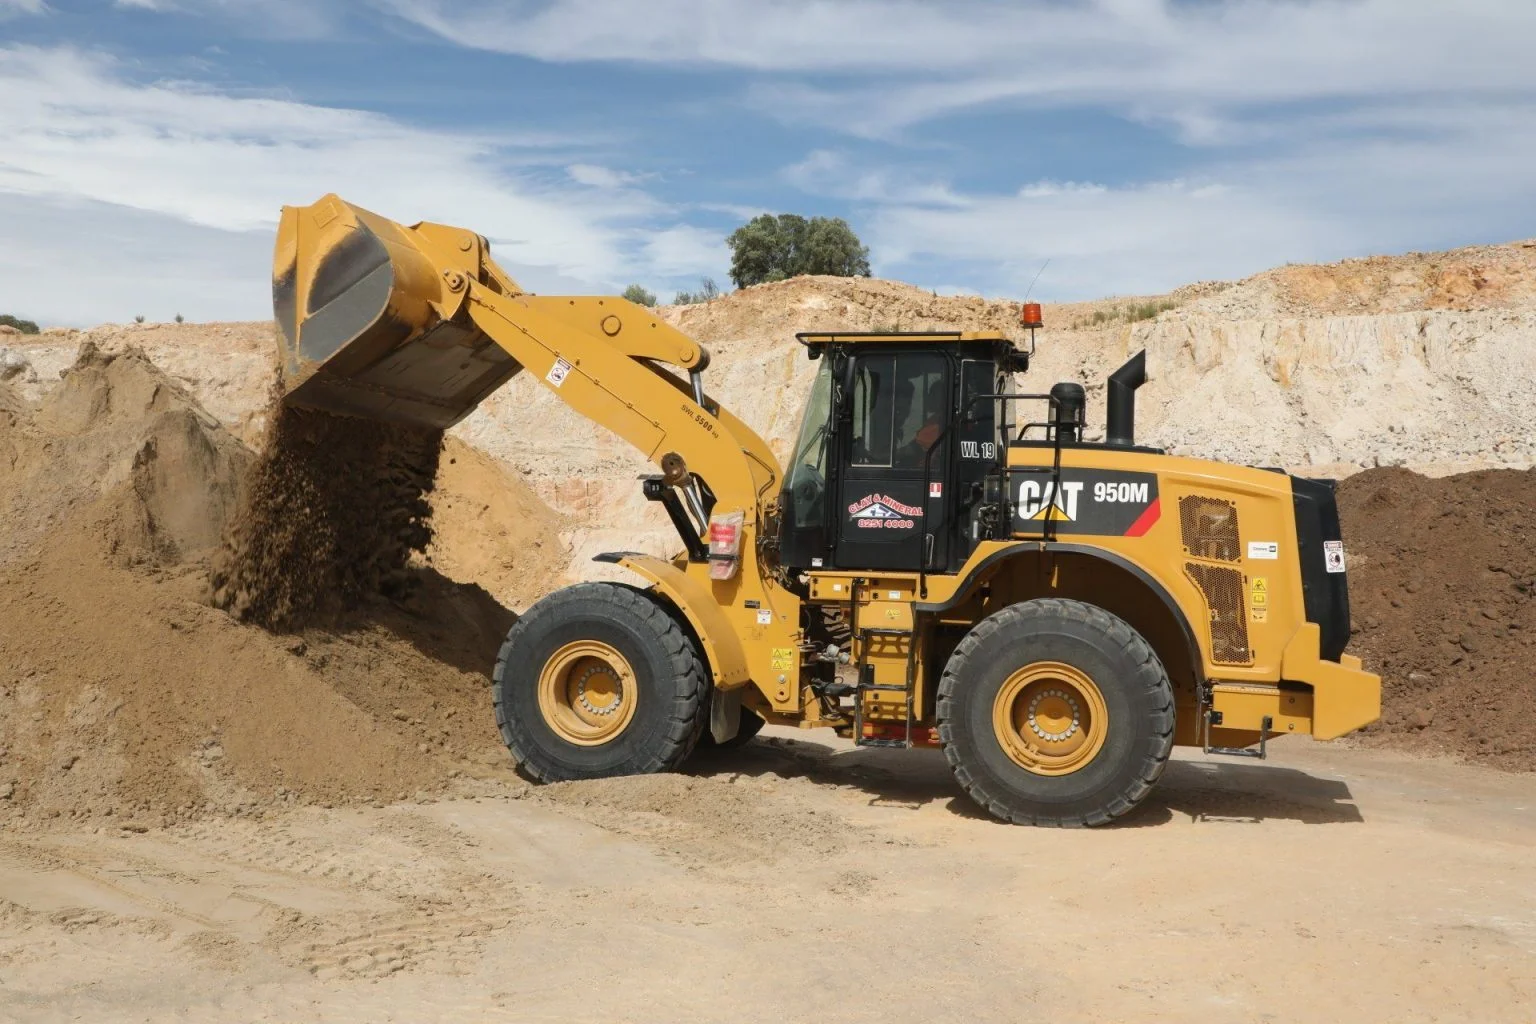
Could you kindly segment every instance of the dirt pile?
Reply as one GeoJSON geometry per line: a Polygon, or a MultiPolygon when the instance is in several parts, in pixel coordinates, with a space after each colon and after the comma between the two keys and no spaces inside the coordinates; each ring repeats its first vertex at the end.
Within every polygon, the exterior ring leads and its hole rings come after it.
{"type": "MultiPolygon", "coordinates": [[[[461,585],[424,566],[413,570],[416,585],[405,599],[364,598],[331,627],[276,636],[208,606],[209,562],[241,502],[241,480],[256,458],[172,380],[136,351],[111,356],[87,345],[61,381],[34,406],[7,388],[0,392],[0,513],[7,527],[0,539],[0,820],[57,817],[150,825],[215,810],[251,813],[269,804],[392,799],[445,786],[453,776],[504,765],[486,696],[487,670],[513,616],[478,587],[461,585]]],[[[418,518],[391,521],[402,539],[423,542],[418,518]]]]}
{"type": "Polygon", "coordinates": [[[213,603],[242,619],[278,630],[329,624],[373,594],[399,598],[417,575],[408,568],[412,555],[425,551],[432,537],[428,496],[434,485],[442,443],[441,432],[284,407],[274,391],[268,438],[246,479],[247,498],[231,526],[229,544],[217,559],[212,576],[213,603]]]}
{"type": "Polygon", "coordinates": [[[1491,470],[1431,480],[1399,468],[1361,472],[1340,484],[1340,510],[1351,562],[1350,592],[1355,635],[1350,648],[1384,677],[1383,720],[1365,732],[1361,741],[1455,755],[1506,768],[1536,771],[1536,674],[1536,477],[1533,471],[1491,470]]]}

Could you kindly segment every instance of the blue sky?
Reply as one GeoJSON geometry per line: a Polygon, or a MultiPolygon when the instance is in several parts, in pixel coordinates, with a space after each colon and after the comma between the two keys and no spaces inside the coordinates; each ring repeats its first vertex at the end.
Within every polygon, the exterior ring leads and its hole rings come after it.
{"type": "Polygon", "coordinates": [[[666,297],[708,275],[727,283],[726,233],[762,210],[845,216],[870,246],[875,273],[943,291],[1019,297],[1048,258],[1035,295],[1049,300],[1162,291],[1193,280],[1239,277],[1279,263],[1510,240],[1536,234],[1536,2],[1404,0],[648,0],[0,0],[0,308],[50,322],[268,317],[269,248],[279,208],[332,191],[401,221],[430,219],[469,226],[492,238],[498,259],[531,290],[593,292],[639,282],[666,297]]]}

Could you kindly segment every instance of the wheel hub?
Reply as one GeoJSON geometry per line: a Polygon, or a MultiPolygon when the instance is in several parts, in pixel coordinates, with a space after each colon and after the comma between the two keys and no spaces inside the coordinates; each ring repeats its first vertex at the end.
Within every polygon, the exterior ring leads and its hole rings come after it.
{"type": "Polygon", "coordinates": [[[1063,689],[1052,688],[1042,690],[1029,700],[1027,720],[1029,727],[1039,739],[1053,742],[1060,742],[1068,739],[1078,732],[1080,724],[1080,707],[1076,699],[1063,689]]]}
{"type": "Polygon", "coordinates": [[[1092,679],[1083,671],[1067,663],[1042,661],[1025,665],[1010,675],[999,689],[993,706],[993,724],[997,741],[1009,758],[1030,773],[1052,776],[1071,774],[1091,763],[1103,747],[1108,727],[1108,714],[1103,695],[1092,679]]]}
{"type": "Polygon", "coordinates": [[[580,673],[576,681],[576,695],[579,706],[590,715],[601,716],[612,715],[621,708],[623,697],[622,683],[603,665],[591,664],[580,673]]]}
{"type": "Polygon", "coordinates": [[[545,723],[560,740],[583,746],[596,746],[612,741],[624,731],[634,717],[638,696],[634,673],[626,658],[614,647],[596,640],[582,640],[566,644],[550,655],[539,675],[538,688],[539,708],[545,723]]]}

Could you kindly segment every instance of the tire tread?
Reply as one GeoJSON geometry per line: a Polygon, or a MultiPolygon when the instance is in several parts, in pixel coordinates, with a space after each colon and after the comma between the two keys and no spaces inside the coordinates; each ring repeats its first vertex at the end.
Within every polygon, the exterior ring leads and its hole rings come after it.
{"type": "Polygon", "coordinates": [[[1145,639],[1120,618],[1096,606],[1084,602],[1062,598],[1041,598],[1009,606],[979,622],[956,647],[941,677],[936,712],[941,746],[959,784],[977,804],[999,819],[1017,824],[1056,827],[1089,827],[1106,824],[1132,811],[1150,792],[1164,771],[1173,743],[1175,717],[1173,691],[1159,659],[1145,639]],[[1152,703],[1151,728],[1138,768],[1128,786],[1110,797],[1100,809],[1083,815],[1029,814],[1010,808],[1004,798],[967,766],[956,741],[955,688],[968,673],[979,646],[1000,630],[1020,627],[1035,617],[1058,616],[1085,624],[1131,655],[1135,666],[1132,677],[1152,703]]]}
{"type": "Polygon", "coordinates": [[[590,776],[540,761],[535,748],[507,710],[506,670],[524,636],[545,617],[602,614],[602,606],[635,617],[649,627],[670,668],[675,687],[667,717],[667,727],[661,739],[629,773],[647,774],[674,770],[687,758],[696,742],[711,683],[698,648],[676,620],[653,594],[624,585],[609,583],[584,583],[561,589],[538,602],[512,626],[500,647],[493,675],[493,706],[499,731],[513,757],[524,771],[540,782],[569,781],[590,776]]]}

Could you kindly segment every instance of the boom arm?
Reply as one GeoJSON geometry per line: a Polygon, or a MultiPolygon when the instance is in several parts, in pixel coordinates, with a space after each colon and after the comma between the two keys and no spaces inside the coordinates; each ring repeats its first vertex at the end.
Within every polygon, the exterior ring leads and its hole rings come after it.
{"type": "MultiPolygon", "coordinates": [[[[770,525],[766,505],[777,496],[781,475],[775,456],[757,433],[706,397],[697,383],[710,358],[703,347],[636,304],[614,297],[553,297],[528,295],[490,258],[484,238],[462,229],[427,223],[406,227],[329,195],[309,207],[284,207],[274,261],[274,307],[279,326],[288,404],[443,429],[461,419],[502,384],[525,368],[571,408],[627,440],[679,483],[674,455],[716,495],[718,510],[745,512],[740,573],[730,581],[710,581],[702,564],[676,567],[704,585],[743,639],[748,672],[765,694],[776,697],[786,656],[798,643],[798,602],[760,562],[757,540],[770,525]],[[667,363],[694,375],[690,383],[663,368],[667,363]]],[[[704,613],[689,613],[698,628],[704,613]]]]}

